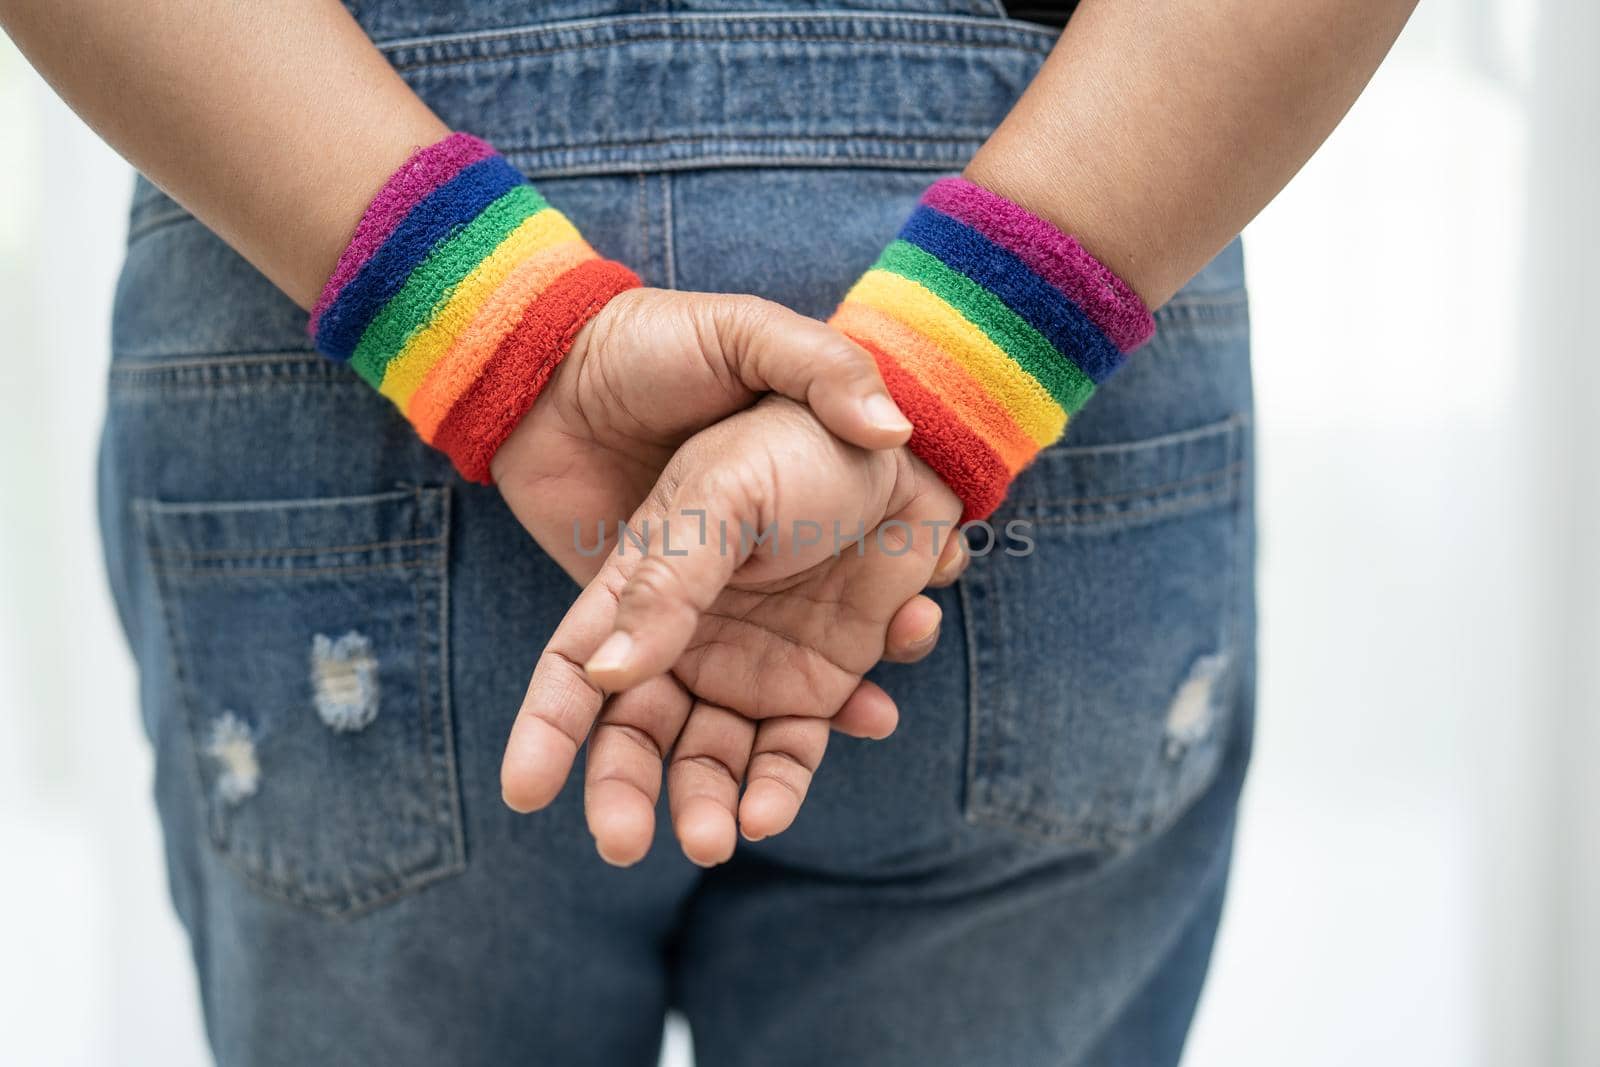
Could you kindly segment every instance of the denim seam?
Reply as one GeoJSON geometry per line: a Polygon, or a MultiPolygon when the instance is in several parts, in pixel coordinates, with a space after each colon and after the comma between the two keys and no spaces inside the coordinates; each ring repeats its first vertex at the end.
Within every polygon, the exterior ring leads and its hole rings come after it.
{"type": "Polygon", "coordinates": [[[430,35],[375,42],[383,54],[456,47],[467,49],[465,55],[403,63],[390,61],[401,72],[489,60],[667,41],[704,42],[708,44],[815,41],[827,43],[966,48],[998,48],[1043,54],[1059,36],[1059,30],[1009,19],[1002,24],[980,16],[860,11],[831,12],[666,14],[631,16],[605,16],[484,31],[430,35]],[[891,34],[866,40],[845,34],[781,35],[737,33],[733,27],[805,23],[862,24],[889,29],[917,27],[980,35],[986,39],[916,39],[891,34]],[[554,37],[560,35],[580,37],[573,45],[501,52],[483,50],[483,46],[530,37],[554,37]],[[612,34],[605,40],[592,40],[594,34],[612,34]]]}
{"type": "Polygon", "coordinates": [[[226,567],[222,566],[200,567],[175,567],[153,562],[155,569],[164,574],[175,576],[187,575],[206,578],[231,577],[263,578],[290,577],[313,577],[326,574],[372,574],[393,571],[421,571],[440,568],[438,561],[413,561],[384,564],[340,565],[325,567],[226,567]]]}
{"type": "Polygon", "coordinates": [[[153,552],[153,558],[180,561],[184,560],[231,559],[251,558],[263,555],[311,555],[322,554],[331,555],[387,549],[442,544],[443,538],[414,538],[324,547],[314,546],[273,547],[256,551],[246,550],[161,551],[153,552]]]}
{"type": "MultiPolygon", "coordinates": [[[[173,594],[165,580],[166,574],[152,562],[150,568],[152,588],[160,609],[168,663],[178,694],[179,714],[183,717],[179,727],[187,749],[193,788],[190,802],[204,821],[208,840],[220,855],[226,855],[212,803],[207,791],[194,724],[192,685],[180,654],[178,631],[172,610],[173,594]]],[[[141,541],[148,549],[153,548],[154,534],[150,511],[135,504],[131,508],[141,541]]]]}
{"type": "MultiPolygon", "coordinates": [[[[715,27],[759,22],[852,21],[889,25],[923,25],[1014,36],[1020,40],[1024,35],[1038,37],[1042,48],[1060,35],[1057,29],[1007,19],[1003,27],[976,16],[944,15],[915,12],[858,11],[841,9],[829,12],[741,13],[684,13],[628,16],[605,15],[553,23],[536,23],[502,28],[463,31],[447,34],[429,34],[374,42],[380,51],[387,52],[439,46],[474,46],[531,35],[547,35],[559,32],[579,34],[612,27],[673,23],[678,25],[715,27]]],[[[717,40],[709,35],[700,39],[717,40]]]]}
{"type": "MultiPolygon", "coordinates": [[[[418,688],[418,712],[422,722],[422,733],[427,745],[427,776],[434,789],[434,795],[453,811],[459,811],[459,806],[451,803],[449,782],[440,781],[440,758],[445,758],[445,752],[435,752],[440,734],[429,728],[434,694],[427,684],[427,656],[417,656],[416,661],[416,684],[418,688]]],[[[446,820],[446,815],[435,802],[435,818],[454,850],[445,865],[446,869],[461,870],[467,865],[461,839],[462,831],[461,819],[454,819],[454,828],[446,820]]],[[[433,650],[442,663],[437,683],[442,687],[450,677],[443,669],[443,641],[447,640],[443,629],[448,623],[442,613],[435,637],[439,644],[433,650]]],[[[416,607],[416,621],[420,635],[426,633],[422,603],[422,581],[413,581],[411,587],[416,607]]],[[[443,597],[450,586],[450,570],[447,557],[438,577],[438,596],[443,597]]],[[[440,536],[446,536],[444,523],[448,520],[448,494],[444,495],[440,514],[432,517],[440,527],[440,536]]],[[[417,536],[416,523],[421,522],[422,502],[420,497],[411,520],[411,534],[417,536]]],[[[448,717],[440,715],[439,731],[450,728],[448,717]]],[[[455,752],[449,736],[442,741],[449,753],[455,752]]],[[[453,779],[453,774],[446,774],[446,779],[453,779]]]]}
{"type": "Polygon", "coordinates": [[[662,193],[663,223],[663,259],[665,288],[675,291],[677,269],[675,259],[673,208],[673,189],[671,175],[663,173],[660,177],[662,193]]]}
{"type": "Polygon", "coordinates": [[[145,498],[132,501],[131,506],[139,512],[174,515],[203,513],[242,512],[275,512],[294,509],[308,510],[316,508],[367,507],[416,497],[417,488],[406,488],[375,493],[313,498],[252,501],[174,502],[145,498]]]}
{"type": "Polygon", "coordinates": [[[1206,509],[1211,506],[1227,503],[1238,495],[1239,489],[1236,481],[1208,492],[1191,494],[1171,498],[1147,509],[1139,510],[1131,509],[1097,515],[1079,516],[1057,515],[1034,518],[1032,522],[1035,526],[1057,527],[1138,526],[1148,522],[1206,509]]]}
{"type": "Polygon", "coordinates": [[[962,609],[968,679],[968,696],[965,777],[961,809],[964,817],[968,822],[975,821],[978,804],[976,797],[979,775],[977,738],[980,727],[980,671],[978,637],[972,602],[972,579],[964,575],[955,584],[962,609]]]}
{"type": "Polygon", "coordinates": [[[1008,50],[1037,55],[1041,51],[1025,44],[1005,42],[908,40],[892,38],[868,41],[846,35],[795,35],[771,34],[716,38],[685,37],[671,34],[653,34],[598,41],[577,42],[573,44],[396,64],[392,67],[402,75],[459,66],[483,65],[644,45],[668,43],[747,44],[817,44],[847,46],[855,48],[878,46],[904,52],[917,49],[975,51],[1008,50]]]}
{"type": "Polygon", "coordinates": [[[1244,463],[1241,459],[1230,464],[1188,477],[1137,489],[1091,497],[1057,498],[1031,498],[1018,503],[1021,507],[1032,508],[1060,507],[1073,508],[1138,500],[1160,501],[1164,497],[1176,495],[1182,490],[1196,487],[1216,481],[1238,472],[1244,463]]]}
{"type": "MultiPolygon", "coordinates": [[[[862,153],[838,158],[799,154],[708,154],[676,159],[655,159],[643,164],[639,159],[593,160],[559,165],[537,166],[524,162],[537,152],[577,152],[581,149],[561,148],[504,152],[521,167],[532,170],[537,180],[583,177],[599,177],[623,174],[695,171],[745,167],[827,169],[938,171],[954,170],[964,165],[985,139],[981,137],[945,143],[932,139],[919,143],[942,146],[947,151],[945,155],[918,157],[862,153]]],[[[810,143],[811,138],[791,138],[798,144],[810,143]]],[[[841,142],[858,138],[841,137],[841,142]]]]}
{"type": "Polygon", "coordinates": [[[441,489],[438,520],[442,543],[442,571],[438,590],[439,614],[436,633],[438,642],[437,667],[439,674],[437,689],[440,718],[440,743],[443,747],[445,796],[450,806],[449,825],[457,859],[451,868],[452,873],[465,870],[467,862],[465,835],[465,822],[457,761],[451,680],[449,610],[449,551],[450,527],[453,517],[452,496],[448,489],[441,489]]]}
{"type": "Polygon", "coordinates": [[[648,175],[641,173],[637,176],[638,208],[643,245],[641,251],[641,269],[649,271],[650,266],[651,243],[652,231],[647,196],[648,175]]]}
{"type": "Polygon", "coordinates": [[[708,131],[700,133],[605,141],[578,141],[569,143],[497,145],[498,150],[507,155],[567,150],[571,151],[651,148],[698,144],[708,141],[748,142],[845,143],[857,141],[899,144],[942,144],[986,139],[993,131],[953,129],[936,134],[895,134],[879,133],[869,129],[860,129],[844,133],[779,133],[708,131]]]}
{"type": "Polygon", "coordinates": [[[1148,453],[1155,450],[1186,445],[1196,442],[1237,436],[1242,428],[1252,420],[1249,412],[1239,412],[1217,422],[1189,429],[1170,432],[1129,442],[1076,446],[1050,450],[1043,455],[1041,462],[1051,462],[1059,458],[1122,454],[1148,453]]]}

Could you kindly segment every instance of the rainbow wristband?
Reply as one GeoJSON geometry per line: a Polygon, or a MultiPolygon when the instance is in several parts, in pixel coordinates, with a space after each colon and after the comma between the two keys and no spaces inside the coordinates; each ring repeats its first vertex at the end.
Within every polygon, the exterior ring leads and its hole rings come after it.
{"type": "Polygon", "coordinates": [[[946,178],[931,185],[897,237],[847,295],[829,322],[873,354],[891,394],[915,427],[909,446],[963,499],[963,522],[987,517],[1000,505],[1010,483],[1041,449],[1061,438],[1068,420],[1131,351],[1149,339],[1155,328],[1149,311],[1134,291],[1072,238],[1016,204],[964,179],[946,178]]]}
{"type": "Polygon", "coordinates": [[[317,349],[330,358],[346,363],[399,407],[424,440],[447,453],[464,478],[488,484],[490,460],[531,406],[583,326],[616,294],[642,284],[626,266],[601,258],[562,214],[550,206],[512,165],[477,137],[458,132],[415,153],[388,181],[368,207],[311,314],[309,329],[317,349]]]}

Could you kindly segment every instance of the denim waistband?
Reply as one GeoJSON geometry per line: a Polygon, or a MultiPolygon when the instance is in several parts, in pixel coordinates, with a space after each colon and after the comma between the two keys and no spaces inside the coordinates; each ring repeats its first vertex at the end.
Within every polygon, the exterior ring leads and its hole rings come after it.
{"type": "MultiPolygon", "coordinates": [[[[624,15],[381,40],[378,45],[411,86],[450,126],[486,137],[532,178],[742,166],[835,166],[951,170],[961,167],[1003,117],[1034,75],[1057,36],[1050,28],[993,17],[887,12],[780,13],[624,15]]],[[[146,183],[141,183],[133,218],[175,207],[146,183]]]]}

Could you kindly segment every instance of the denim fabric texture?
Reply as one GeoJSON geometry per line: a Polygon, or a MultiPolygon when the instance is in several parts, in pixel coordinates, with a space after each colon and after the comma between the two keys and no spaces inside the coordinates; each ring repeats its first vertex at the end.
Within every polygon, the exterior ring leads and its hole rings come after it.
{"type": "MultiPolygon", "coordinates": [[[[1251,732],[1255,680],[1251,396],[1242,252],[1231,246],[1157,315],[1158,332],[1014,486],[994,524],[1026,519],[1036,550],[1022,558],[995,548],[938,597],[946,617],[940,649],[925,663],[874,671],[904,711],[900,732],[882,744],[835,739],[795,828],[705,872],[681,858],[665,819],[649,859],[620,872],[594,855],[574,781],[549,811],[523,818],[500,803],[498,758],[535,659],[577,589],[534,545],[491,489],[464,484],[356,374],[311,352],[302,312],[183,210],[141,180],[117,299],[100,488],[105,547],[117,603],[138,661],[173,897],[192,942],[210,1040],[220,1064],[533,1064],[641,1067],[654,1063],[666,1010],[687,1015],[700,1065],[1168,1065],[1177,1061],[1215,937],[1251,732]]],[[[412,86],[452,125],[492,140],[606,254],[660,287],[754,292],[823,317],[890,238],[931,180],[959,169],[1028,83],[1054,38],[984,0],[875,0],[808,11],[793,1],[359,0],[348,5],[412,86]]]]}

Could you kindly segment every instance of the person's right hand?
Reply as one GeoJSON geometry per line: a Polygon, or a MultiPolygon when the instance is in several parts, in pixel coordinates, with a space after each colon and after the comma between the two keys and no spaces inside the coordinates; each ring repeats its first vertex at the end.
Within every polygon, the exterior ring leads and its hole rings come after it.
{"type": "Polygon", "coordinates": [[[598,572],[615,542],[618,527],[643,502],[677,448],[692,435],[755,403],[765,392],[776,392],[807,404],[825,427],[844,441],[873,450],[904,444],[912,429],[890,397],[870,356],[832,328],[759,297],[637,289],[616,296],[581,332],[535,404],[495,456],[490,471],[506,502],[541,547],[581,584],[598,572]]]}

